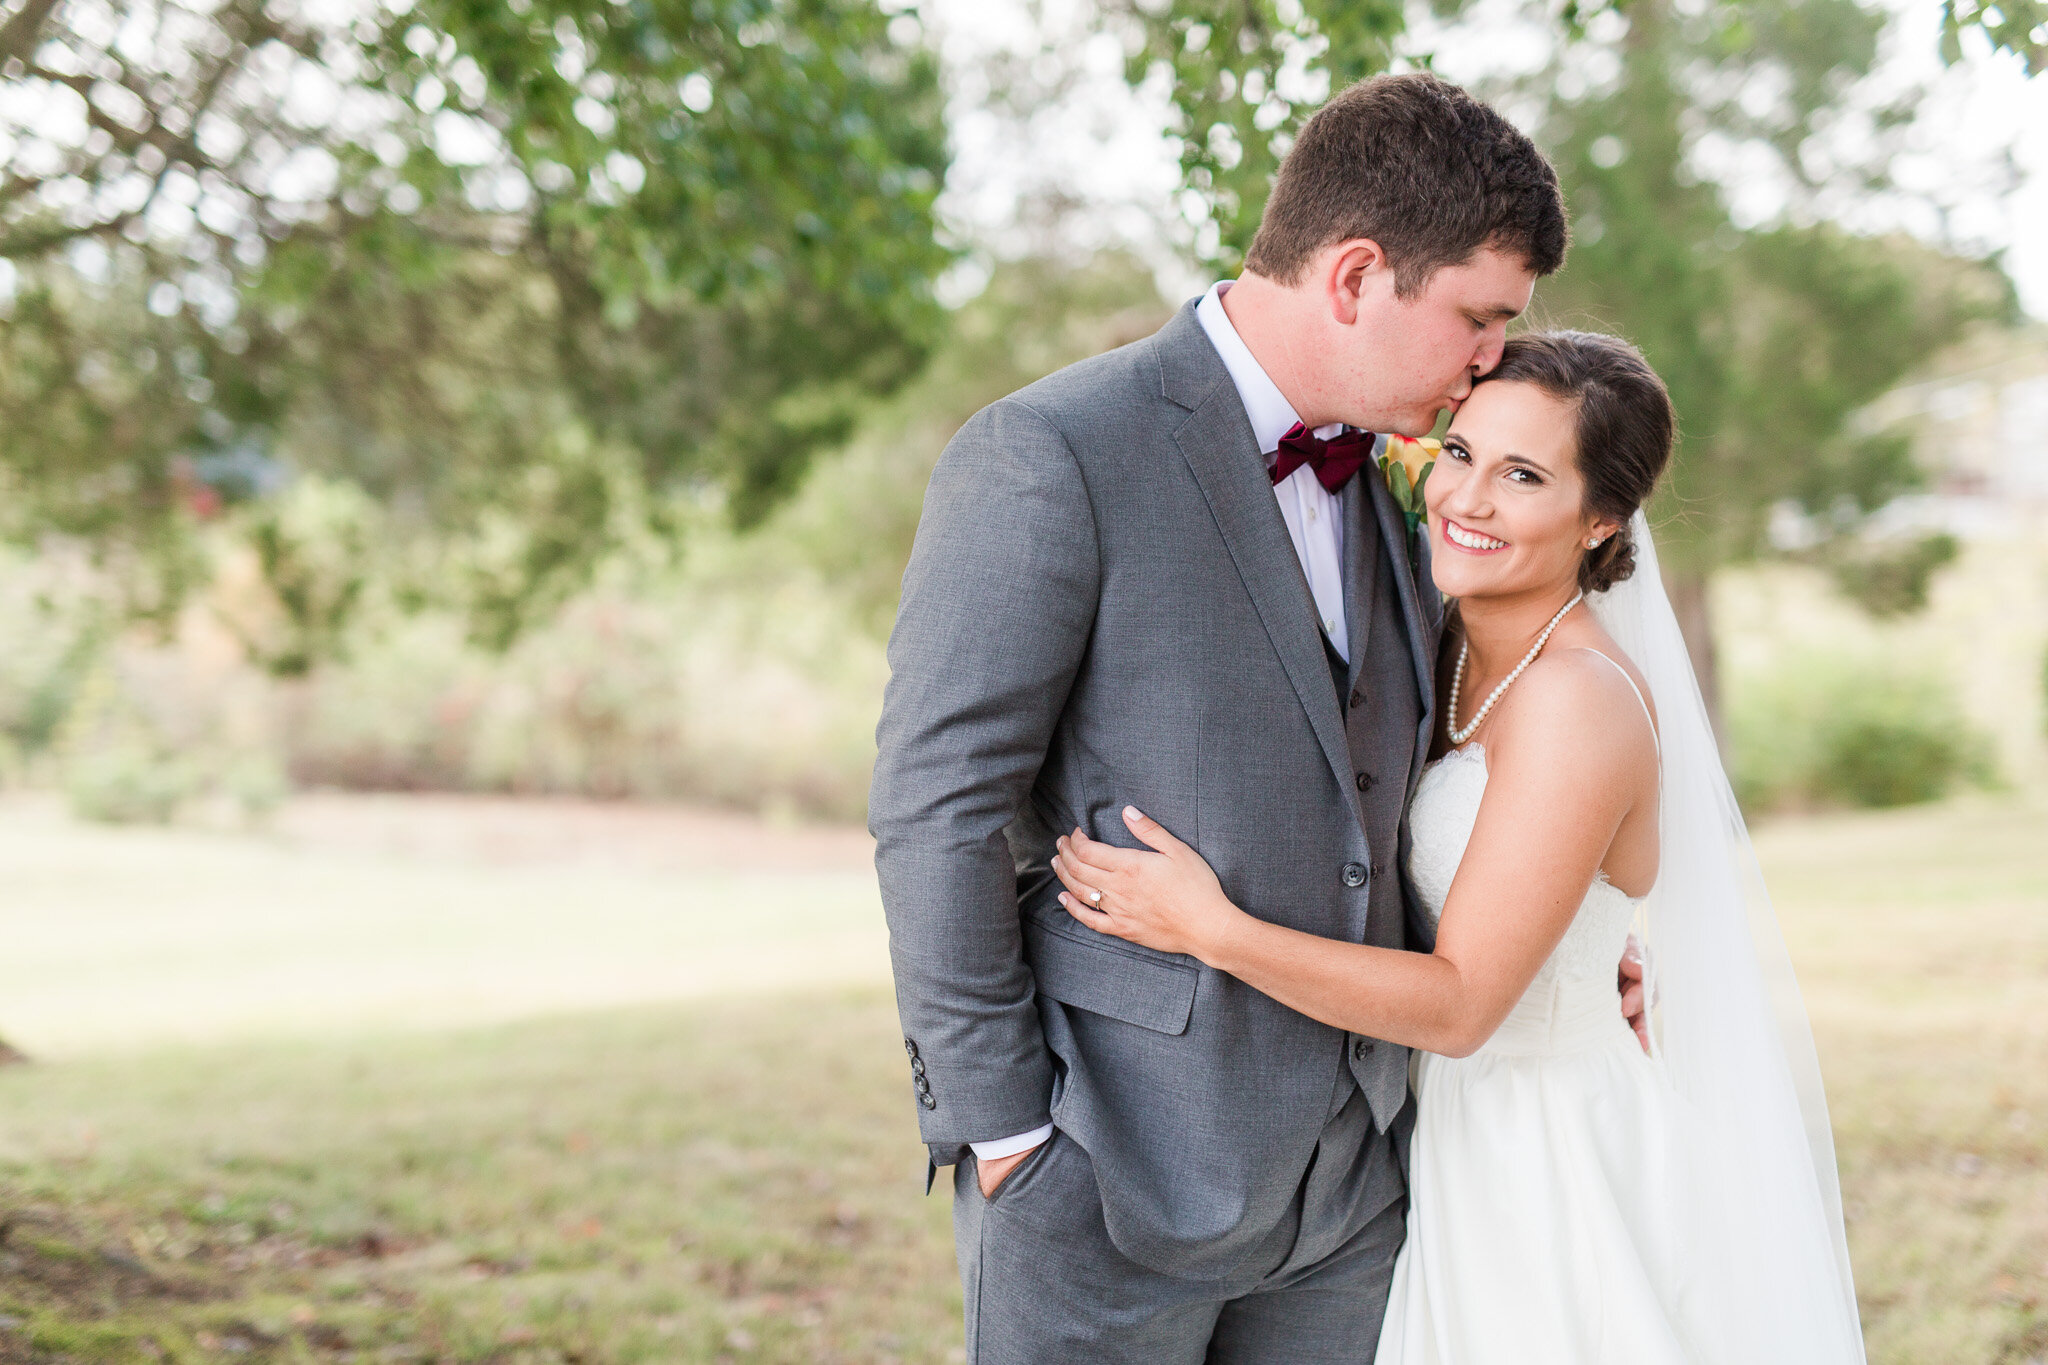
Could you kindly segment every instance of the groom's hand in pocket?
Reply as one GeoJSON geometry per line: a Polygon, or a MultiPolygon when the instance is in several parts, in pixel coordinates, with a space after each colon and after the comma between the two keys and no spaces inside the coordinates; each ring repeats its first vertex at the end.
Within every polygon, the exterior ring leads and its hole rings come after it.
{"type": "Polygon", "coordinates": [[[976,1157],[976,1173],[980,1190],[984,1198],[991,1198],[1009,1174],[1040,1148],[1035,1146],[1008,1156],[984,1160],[976,1157]]]}

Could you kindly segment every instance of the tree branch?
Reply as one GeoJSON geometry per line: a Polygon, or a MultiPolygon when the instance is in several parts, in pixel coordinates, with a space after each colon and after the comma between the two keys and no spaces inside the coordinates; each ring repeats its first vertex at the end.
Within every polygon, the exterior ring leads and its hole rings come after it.
{"type": "Polygon", "coordinates": [[[0,24],[0,60],[13,59],[25,59],[35,48],[40,38],[42,29],[49,16],[56,7],[58,0],[26,0],[22,7],[0,24]]]}

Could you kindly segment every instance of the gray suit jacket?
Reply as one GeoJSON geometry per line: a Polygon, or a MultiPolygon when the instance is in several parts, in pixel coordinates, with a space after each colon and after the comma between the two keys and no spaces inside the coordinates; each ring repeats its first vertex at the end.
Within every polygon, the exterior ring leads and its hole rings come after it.
{"type": "MultiPolygon", "coordinates": [[[[1070,367],[982,410],[949,443],[929,487],[894,632],[869,813],[922,1135],[939,1165],[959,1160],[969,1143],[1027,1131],[1050,1118],[1091,1156],[1111,1236],[1126,1254],[1161,1271],[1198,1276],[1226,1269],[1283,1216],[1330,1112],[1334,1085],[1359,1084],[1384,1130],[1405,1100],[1406,1053],[1317,1023],[1201,963],[1096,934],[1066,916],[1048,865],[1053,838],[1079,824],[1095,837],[1132,846],[1118,812],[1133,803],[1205,854],[1234,900],[1270,920],[1326,937],[1403,942],[1402,848],[1372,847],[1352,742],[1373,716],[1369,699],[1347,722],[1308,591],[1238,393],[1189,304],[1155,336],[1070,367]]],[[[1409,793],[1428,750],[1439,612],[1434,590],[1419,593],[1404,525],[1374,469],[1345,486],[1346,515],[1372,518],[1380,533],[1349,538],[1388,549],[1372,580],[1397,597],[1398,641],[1374,641],[1408,697],[1397,724],[1415,727],[1393,795],[1409,793]]]]}

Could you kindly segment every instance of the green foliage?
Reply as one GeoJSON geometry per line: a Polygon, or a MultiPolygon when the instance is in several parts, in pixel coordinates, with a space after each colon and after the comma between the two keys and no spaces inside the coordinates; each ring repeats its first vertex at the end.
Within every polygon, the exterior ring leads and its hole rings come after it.
{"type": "Polygon", "coordinates": [[[140,813],[154,790],[159,808],[229,803],[252,816],[275,804],[284,782],[353,788],[438,788],[688,800],[854,818],[863,812],[886,636],[930,469],[957,426],[981,406],[1071,361],[1149,335],[1169,314],[1148,271],[1132,259],[1108,254],[1085,264],[1032,260],[1000,266],[984,292],[953,315],[949,344],[899,393],[870,405],[856,436],[760,525],[737,531],[721,511],[675,499],[658,510],[676,528],[672,543],[629,533],[652,516],[618,448],[565,437],[555,462],[500,495],[518,514],[488,512],[417,559],[392,553],[398,509],[372,504],[357,483],[311,475],[227,511],[206,546],[224,566],[168,644],[83,623],[112,616],[81,567],[14,554],[0,561],[0,631],[14,651],[0,656],[0,734],[19,736],[32,764],[60,723],[66,727],[47,774],[84,791],[80,804],[140,813]],[[571,587],[553,567],[575,527],[605,516],[621,528],[593,583],[571,587]],[[223,652],[256,665],[219,669],[223,652]]]}
{"type": "Polygon", "coordinates": [[[1847,717],[1829,728],[1825,737],[1825,761],[1816,775],[1820,792],[1849,804],[1867,807],[1890,807],[1934,800],[1945,794],[1958,779],[1982,768],[1971,748],[1943,725],[1958,719],[1953,709],[1929,715],[1900,707],[1891,713],[1847,717]]]}
{"type": "Polygon", "coordinates": [[[109,823],[167,823],[200,784],[191,762],[125,693],[111,663],[104,659],[82,687],[66,718],[60,744],[64,757],[63,784],[74,813],[84,819],[109,823]]]}
{"type": "Polygon", "coordinates": [[[1149,336],[1172,312],[1142,261],[1109,251],[1084,262],[1028,258],[999,265],[983,292],[951,317],[945,344],[912,383],[868,412],[847,449],[830,460],[766,529],[761,551],[768,562],[799,558],[845,594],[863,628],[880,639],[890,628],[931,469],[952,433],[979,409],[1067,364],[1149,336]]]}
{"type": "MultiPolygon", "coordinates": [[[[284,753],[299,782],[348,787],[435,787],[669,798],[845,817],[862,814],[872,754],[872,719],[886,671],[882,653],[930,471],[954,429],[982,406],[1070,362],[1150,334],[1168,314],[1150,274],[1133,259],[1107,254],[1085,265],[1034,259],[999,266],[985,291],[953,315],[947,345],[897,394],[871,406],[848,447],[821,464],[792,499],[756,527],[736,534],[706,514],[670,510],[686,526],[679,558],[618,556],[598,584],[530,626],[500,658],[463,641],[456,622],[488,620],[488,614],[426,612],[407,625],[375,621],[300,693],[284,753]]],[[[504,560],[447,561],[454,571],[485,577],[494,563],[516,563],[525,533],[548,522],[534,515],[504,522],[504,560]]]]}
{"type": "MultiPolygon", "coordinates": [[[[1670,385],[1684,440],[1659,508],[1660,548],[1684,575],[1759,552],[1773,507],[1790,499],[1840,532],[1920,480],[1897,434],[1853,432],[1849,418],[1977,320],[2014,318],[2017,298],[1999,269],[1902,240],[1857,237],[1807,212],[1824,190],[1864,193],[1886,186],[1884,161],[1910,104],[1873,115],[1866,162],[1809,155],[1817,136],[1840,120],[1846,92],[1874,69],[1885,14],[1862,0],[1797,0],[1765,6],[1733,0],[1703,6],[1636,0],[1626,5],[1575,5],[1549,21],[1560,38],[1557,60],[1527,84],[1543,111],[1535,133],[1556,162],[1573,215],[1575,239],[1566,269],[1538,290],[1539,318],[1620,332],[1639,344],[1670,385]],[[1784,180],[1788,211],[1780,221],[1752,229],[1736,223],[1722,188],[1700,170],[1702,147],[1713,142],[1758,151],[1784,180]],[[1587,80],[1605,61],[1614,75],[1587,80]]],[[[1402,24],[1398,5],[1326,6],[1282,0],[1178,0],[1134,10],[1145,40],[1130,77],[1168,70],[1188,186],[1214,230],[1197,242],[1198,254],[1219,269],[1235,270],[1255,230],[1272,174],[1297,122],[1325,92],[1387,67],[1402,24]]]]}
{"type": "MultiPolygon", "coordinates": [[[[1804,150],[1839,105],[1842,91],[1871,71],[1883,17],[1855,0],[1802,0],[1768,9],[1724,5],[1696,13],[1659,0],[1629,5],[1623,33],[1609,44],[1618,77],[1575,98],[1553,93],[1541,128],[1574,209],[1576,239],[1566,269],[1539,292],[1544,314],[1620,332],[1635,341],[1668,382],[1680,418],[1681,444],[1659,506],[1660,549],[1685,574],[1750,557],[1764,548],[1771,510],[1788,499],[1842,533],[1920,479],[1896,435],[1856,433],[1848,419],[1977,320],[2011,318],[2015,305],[2010,283],[1995,267],[1958,259],[1907,240],[1858,237],[1826,223],[1739,228],[1720,189],[1695,169],[1703,138],[1731,139],[1775,156],[1792,207],[1821,188],[1806,179],[1804,150]],[[1750,88],[1781,91],[1768,105],[1741,99],[1750,88]]],[[[1881,167],[1858,169],[1882,184],[1881,167]]]]}
{"type": "MultiPolygon", "coordinates": [[[[57,529],[136,565],[145,603],[170,611],[198,574],[192,523],[241,495],[222,465],[311,472],[362,486],[415,558],[489,520],[546,518],[495,591],[556,603],[614,543],[617,496],[592,497],[589,448],[645,488],[720,490],[741,520],[756,519],[796,484],[811,454],[849,430],[857,403],[902,381],[919,364],[940,317],[929,284],[951,257],[934,239],[933,205],[946,164],[940,92],[914,21],[862,0],[658,0],[625,6],[582,0],[424,0],[371,9],[355,20],[243,0],[123,26],[110,3],[18,5],[0,35],[19,92],[0,175],[0,257],[14,263],[12,311],[0,325],[0,485],[8,491],[1,530],[21,540],[57,529]]],[[[529,614],[497,603],[480,633],[502,641],[529,614]]]]}
{"type": "Polygon", "coordinates": [[[50,748],[82,685],[103,657],[114,612],[103,589],[75,565],[54,554],[34,565],[24,555],[0,555],[0,653],[0,749],[8,756],[0,765],[0,781],[16,776],[50,748]]]}
{"type": "Polygon", "coordinates": [[[242,531],[255,556],[262,581],[271,589],[281,620],[271,640],[244,633],[242,638],[253,660],[280,676],[303,676],[318,658],[333,654],[367,582],[374,507],[357,485],[309,478],[297,481],[290,489],[249,509],[242,531]]]}
{"type": "Polygon", "coordinates": [[[2048,69],[2048,4],[2040,0],[1996,0],[1996,4],[1977,0],[1944,0],[1941,51],[1944,60],[1952,64],[1963,59],[1962,35],[1973,29],[1982,31],[1995,50],[2011,51],[2022,59],[2030,76],[2037,76],[2048,69]]]}
{"type": "MultiPolygon", "coordinates": [[[[289,697],[294,724],[279,739],[279,753],[298,784],[358,788],[435,788],[700,802],[857,819],[864,810],[874,708],[886,672],[880,642],[858,631],[837,596],[805,572],[780,573],[752,590],[726,591],[714,565],[669,576],[652,576],[590,591],[497,656],[465,642],[460,620],[447,613],[425,613],[353,646],[347,662],[328,664],[289,697]]],[[[702,557],[726,558],[732,551],[709,527],[699,529],[702,557]]]]}
{"type": "Polygon", "coordinates": [[[1301,122],[1330,92],[1387,69],[1406,20],[1399,0],[1178,0],[1158,6],[1139,1],[1128,8],[1143,41],[1127,72],[1134,85],[1163,70],[1169,79],[1184,182],[1196,227],[1195,254],[1207,267],[1235,275],[1254,236],[1274,174],[1301,122]]]}
{"type": "Polygon", "coordinates": [[[1901,670],[1880,660],[1811,654],[1787,658],[1768,674],[1733,678],[1729,711],[1733,775],[1742,804],[1753,810],[1830,806],[1885,807],[1935,800],[1966,784],[1986,785],[1993,781],[1989,744],[1964,715],[1951,689],[1933,675],[1901,670]]]}
{"type": "Polygon", "coordinates": [[[1934,572],[1954,561],[1960,554],[1960,542],[1947,532],[1869,546],[1854,544],[1836,556],[1830,566],[1836,587],[1874,617],[1882,619],[1917,613],[1926,607],[1934,572]]]}
{"type": "Polygon", "coordinates": [[[73,812],[83,819],[106,823],[168,823],[197,789],[198,783],[190,767],[176,756],[132,740],[102,746],[76,756],[65,770],[65,790],[73,812]]]}
{"type": "Polygon", "coordinates": [[[207,802],[247,818],[261,818],[287,794],[261,676],[236,661],[237,651],[215,631],[187,629],[171,640],[119,624],[118,592],[70,556],[48,554],[38,560],[10,552],[0,559],[0,634],[9,646],[0,663],[0,778],[19,777],[64,791],[74,812],[87,819],[119,823],[169,821],[195,802],[207,802]]]}

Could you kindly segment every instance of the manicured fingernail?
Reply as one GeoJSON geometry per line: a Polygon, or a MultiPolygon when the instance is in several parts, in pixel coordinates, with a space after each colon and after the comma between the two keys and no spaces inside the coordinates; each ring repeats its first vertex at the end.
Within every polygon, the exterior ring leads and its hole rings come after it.
{"type": "Polygon", "coordinates": [[[1135,821],[1145,819],[1143,813],[1134,806],[1125,806],[1123,813],[1127,821],[1135,821]]]}

